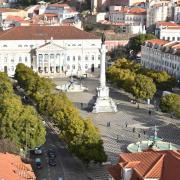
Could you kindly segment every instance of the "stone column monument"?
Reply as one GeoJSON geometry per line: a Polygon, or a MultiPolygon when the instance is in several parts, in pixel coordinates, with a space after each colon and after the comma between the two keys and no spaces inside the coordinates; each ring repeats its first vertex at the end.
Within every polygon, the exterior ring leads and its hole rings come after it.
{"type": "Polygon", "coordinates": [[[100,87],[97,87],[97,98],[95,103],[93,107],[93,113],[108,112],[117,112],[117,107],[113,100],[109,97],[109,87],[106,86],[106,74],[105,69],[106,51],[105,41],[105,37],[103,34],[102,39],[102,44],[100,52],[101,52],[101,58],[100,75],[100,87]]]}

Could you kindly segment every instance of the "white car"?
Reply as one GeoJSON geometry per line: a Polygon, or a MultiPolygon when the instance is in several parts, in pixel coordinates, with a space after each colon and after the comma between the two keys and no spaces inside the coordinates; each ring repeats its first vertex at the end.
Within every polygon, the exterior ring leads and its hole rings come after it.
{"type": "Polygon", "coordinates": [[[36,147],[34,150],[34,152],[37,156],[38,155],[42,154],[42,149],[40,147],[36,147]]]}

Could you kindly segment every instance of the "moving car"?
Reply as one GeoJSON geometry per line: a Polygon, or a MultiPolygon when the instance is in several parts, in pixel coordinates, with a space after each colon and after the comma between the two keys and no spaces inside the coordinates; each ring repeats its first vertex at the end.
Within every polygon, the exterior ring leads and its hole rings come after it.
{"type": "Polygon", "coordinates": [[[41,158],[36,158],[35,160],[35,164],[38,169],[41,169],[42,167],[42,163],[41,158]]]}
{"type": "Polygon", "coordinates": [[[34,154],[38,155],[42,154],[42,149],[40,147],[36,147],[34,150],[34,154]]]}
{"type": "Polygon", "coordinates": [[[48,149],[48,153],[47,151],[48,157],[52,159],[56,157],[56,151],[53,149],[48,149]]]}
{"type": "Polygon", "coordinates": [[[52,166],[56,166],[56,160],[53,158],[49,158],[49,165],[52,166]]]}

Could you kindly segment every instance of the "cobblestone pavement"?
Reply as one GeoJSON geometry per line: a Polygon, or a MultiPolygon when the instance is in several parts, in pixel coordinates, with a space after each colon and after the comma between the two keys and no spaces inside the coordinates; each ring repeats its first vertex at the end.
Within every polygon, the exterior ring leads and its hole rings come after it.
{"type": "MultiPolygon", "coordinates": [[[[145,104],[140,103],[140,109],[137,108],[137,105],[131,103],[130,101],[132,97],[127,93],[121,90],[111,89],[111,96],[114,100],[118,106],[118,113],[103,113],[95,114],[88,112],[89,108],[89,104],[93,104],[92,99],[95,94],[95,89],[98,85],[98,81],[94,79],[88,79],[82,83],[89,88],[88,92],[67,93],[68,97],[73,101],[76,107],[80,109],[81,115],[84,117],[91,117],[94,123],[99,129],[104,143],[104,147],[106,152],[108,156],[108,161],[114,165],[118,160],[118,154],[122,152],[126,152],[126,148],[128,144],[136,142],[142,140],[147,139],[148,136],[153,134],[153,130],[151,128],[157,125],[159,129],[158,136],[162,138],[165,141],[171,142],[180,145],[180,120],[170,118],[169,115],[163,114],[161,112],[155,111],[153,105],[148,106],[145,104]],[[149,108],[152,111],[151,116],[148,112],[149,108]],[[110,127],[106,127],[108,122],[110,122],[110,127]],[[84,103],[82,109],[81,108],[80,103],[84,103]],[[133,128],[135,128],[135,132],[133,134],[133,128]],[[145,135],[143,134],[145,130],[145,135]]],[[[108,176],[105,170],[105,167],[97,166],[99,167],[90,167],[86,170],[92,175],[94,172],[94,179],[108,179],[108,176]]]]}

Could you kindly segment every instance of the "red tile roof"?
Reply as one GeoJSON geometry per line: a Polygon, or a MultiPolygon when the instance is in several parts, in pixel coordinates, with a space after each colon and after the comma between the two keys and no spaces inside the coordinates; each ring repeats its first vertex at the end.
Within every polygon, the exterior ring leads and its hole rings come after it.
{"type": "Polygon", "coordinates": [[[0,12],[15,12],[22,11],[20,9],[16,9],[8,8],[0,8],[0,12]]]}
{"type": "Polygon", "coordinates": [[[170,42],[166,40],[156,39],[152,39],[150,40],[145,41],[148,43],[162,45],[164,45],[170,42]]]}
{"type": "Polygon", "coordinates": [[[161,21],[157,22],[157,25],[162,26],[180,26],[180,25],[173,22],[170,22],[161,21]]]}
{"type": "Polygon", "coordinates": [[[3,32],[3,33],[0,34],[0,40],[44,40],[51,39],[52,36],[53,38],[54,39],[58,40],[69,39],[100,39],[100,38],[91,33],[86,32],[72,26],[18,26],[3,32]]]}
{"type": "Polygon", "coordinates": [[[7,153],[0,153],[0,179],[9,180],[34,180],[36,179],[35,175],[32,170],[32,168],[30,164],[27,164],[23,163],[20,156],[15,155],[7,153]]]}
{"type": "Polygon", "coordinates": [[[130,14],[146,14],[146,9],[138,7],[134,7],[130,8],[129,7],[125,7],[123,8],[118,12],[130,14]]]}
{"type": "Polygon", "coordinates": [[[19,22],[24,21],[24,19],[18,16],[14,16],[10,15],[8,16],[7,16],[6,20],[15,21],[19,22]]]}
{"type": "Polygon", "coordinates": [[[50,4],[47,6],[56,7],[69,7],[69,5],[67,4],[53,3],[55,4],[50,4]]]}
{"type": "Polygon", "coordinates": [[[120,155],[120,163],[116,165],[110,166],[109,165],[108,170],[110,173],[115,179],[115,180],[119,180],[120,178],[122,168],[132,168],[134,173],[133,176],[136,177],[143,178],[141,179],[148,178],[158,178],[161,180],[178,180],[180,176],[180,152],[176,151],[146,151],[148,152],[134,153],[125,153],[120,155]]]}

